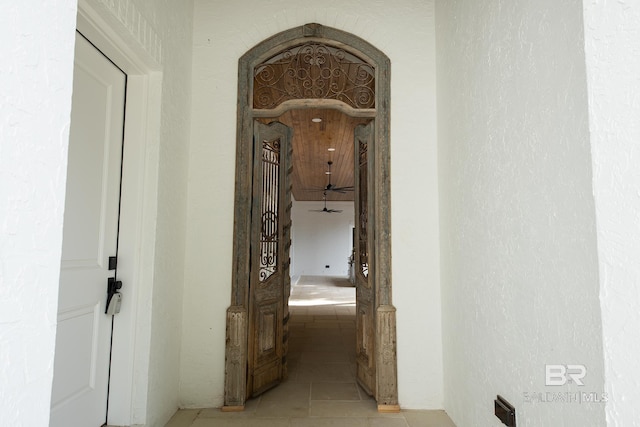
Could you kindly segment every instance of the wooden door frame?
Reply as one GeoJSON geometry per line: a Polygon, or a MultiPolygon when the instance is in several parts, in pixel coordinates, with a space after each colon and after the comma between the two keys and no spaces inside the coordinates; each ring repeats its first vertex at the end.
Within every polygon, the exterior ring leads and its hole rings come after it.
{"type": "Polygon", "coordinates": [[[250,265],[253,150],[253,120],[259,117],[274,117],[290,109],[301,108],[334,108],[356,117],[371,117],[375,122],[375,139],[371,151],[374,170],[369,178],[373,191],[373,223],[375,252],[371,272],[376,299],[376,397],[380,411],[398,411],[396,339],[396,311],[392,304],[391,273],[390,166],[390,60],[384,53],[357,36],[340,30],[313,23],[281,32],[261,42],[239,59],[236,158],[236,174],[231,306],[227,309],[227,328],[226,332],[224,410],[243,410],[245,402],[248,330],[249,281],[250,265]],[[372,65],[375,70],[375,109],[356,109],[336,100],[322,99],[303,99],[287,101],[274,110],[255,110],[252,103],[253,75],[254,67],[270,56],[291,47],[310,41],[316,41],[352,52],[372,65]]]}

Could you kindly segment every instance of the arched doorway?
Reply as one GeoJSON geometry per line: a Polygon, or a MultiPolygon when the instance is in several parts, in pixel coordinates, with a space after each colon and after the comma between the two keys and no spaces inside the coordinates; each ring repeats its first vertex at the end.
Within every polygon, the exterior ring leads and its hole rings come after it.
{"type": "Polygon", "coordinates": [[[288,274],[290,155],[291,132],[283,124],[269,121],[292,109],[325,108],[338,110],[351,117],[366,119],[367,123],[354,130],[355,182],[358,281],[357,324],[358,379],[364,389],[375,397],[380,411],[398,411],[395,309],[391,299],[391,251],[390,230],[389,131],[390,61],[382,52],[354,35],[317,24],[308,24],[275,35],[259,44],[245,54],[239,62],[235,205],[232,299],[227,315],[225,374],[225,409],[241,411],[247,398],[273,386],[286,376],[288,274]]]}

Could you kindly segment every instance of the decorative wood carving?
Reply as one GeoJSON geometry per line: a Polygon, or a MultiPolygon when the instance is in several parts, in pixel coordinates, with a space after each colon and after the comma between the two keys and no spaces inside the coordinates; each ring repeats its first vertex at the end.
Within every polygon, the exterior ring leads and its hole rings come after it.
{"type": "Polygon", "coordinates": [[[373,66],[350,52],[341,48],[318,42],[305,41],[304,43],[280,52],[255,67],[253,87],[253,108],[258,109],[274,109],[283,102],[295,99],[335,99],[357,109],[366,109],[375,108],[375,70],[373,66]]]}
{"type": "MultiPolygon", "coordinates": [[[[247,332],[251,324],[249,317],[253,315],[249,303],[250,281],[251,240],[257,242],[259,238],[251,236],[252,222],[257,224],[257,219],[252,218],[253,180],[253,129],[255,118],[275,118],[284,111],[296,108],[331,108],[346,112],[352,116],[371,119],[375,137],[368,148],[369,160],[368,229],[375,231],[375,235],[369,233],[368,242],[375,242],[375,252],[369,250],[367,280],[372,290],[373,310],[371,314],[373,335],[372,341],[375,373],[375,394],[381,411],[397,408],[397,382],[395,346],[395,310],[392,305],[391,294],[390,184],[389,180],[390,76],[390,61],[383,53],[365,41],[349,33],[316,24],[308,24],[275,35],[249,50],[239,61],[235,207],[232,300],[228,313],[225,390],[225,408],[242,408],[244,404],[250,380],[246,375],[249,345],[256,345],[247,332]],[[272,89],[271,99],[279,99],[275,95],[285,93],[273,110],[253,107],[262,105],[259,100],[254,100],[254,79],[260,64],[270,63],[279,66],[275,73],[282,71],[291,64],[306,64],[301,69],[303,78],[282,75],[282,82],[288,81],[291,90],[272,89]],[[237,339],[244,340],[246,349],[238,351],[232,348],[230,337],[238,327],[237,339]],[[364,93],[372,89],[374,95],[372,103],[362,102],[356,87],[364,93]],[[284,52],[289,52],[293,62],[278,62],[285,57],[284,52]],[[326,74],[327,70],[337,70],[335,76],[326,74]],[[310,83],[310,94],[305,93],[305,85],[310,83]],[[327,67],[319,65],[321,60],[332,65],[327,67]],[[370,69],[361,66],[358,62],[370,64],[370,69]],[[340,85],[348,82],[355,90],[340,85]],[[349,62],[348,68],[341,66],[349,62]]],[[[282,348],[286,350],[286,309],[281,305],[281,341],[282,348]]],[[[288,275],[288,257],[281,255],[282,271],[271,274],[265,284],[279,274],[288,275]]],[[[278,298],[282,305],[290,284],[282,280],[282,292],[278,298]]],[[[284,376],[286,371],[286,358],[283,353],[279,363],[284,376]]],[[[284,249],[287,237],[283,237],[280,247],[284,249]]],[[[367,340],[365,353],[369,354],[370,344],[367,340]]]]}
{"type": "Polygon", "coordinates": [[[376,318],[377,322],[377,348],[376,361],[377,387],[376,398],[378,405],[391,406],[398,406],[397,393],[396,338],[396,309],[392,306],[386,305],[382,305],[377,308],[376,318]]]}
{"type": "Polygon", "coordinates": [[[224,408],[235,408],[244,407],[246,391],[246,375],[247,355],[247,312],[246,308],[238,306],[231,306],[227,311],[226,345],[225,354],[225,395],[224,408]]]}

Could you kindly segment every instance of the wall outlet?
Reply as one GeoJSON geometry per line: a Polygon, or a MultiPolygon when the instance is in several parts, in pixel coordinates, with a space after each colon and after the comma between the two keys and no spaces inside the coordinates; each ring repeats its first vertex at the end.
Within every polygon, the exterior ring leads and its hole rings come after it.
{"type": "Polygon", "coordinates": [[[508,427],[516,427],[516,421],[515,408],[508,402],[502,397],[498,395],[494,402],[495,410],[495,415],[508,427]]]}

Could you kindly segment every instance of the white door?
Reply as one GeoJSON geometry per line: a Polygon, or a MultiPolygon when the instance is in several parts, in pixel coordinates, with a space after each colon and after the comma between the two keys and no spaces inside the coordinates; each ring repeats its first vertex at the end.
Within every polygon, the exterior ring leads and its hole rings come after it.
{"type": "Polygon", "coordinates": [[[116,257],[117,245],[126,75],[80,35],[76,33],[76,46],[65,210],[55,357],[50,427],[97,427],[103,425],[106,419],[112,322],[113,316],[105,314],[108,278],[115,276],[115,270],[109,270],[109,257],[116,257]]]}

